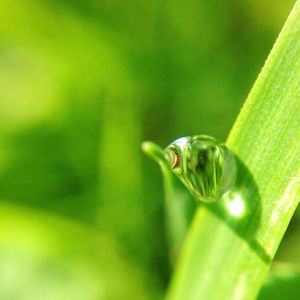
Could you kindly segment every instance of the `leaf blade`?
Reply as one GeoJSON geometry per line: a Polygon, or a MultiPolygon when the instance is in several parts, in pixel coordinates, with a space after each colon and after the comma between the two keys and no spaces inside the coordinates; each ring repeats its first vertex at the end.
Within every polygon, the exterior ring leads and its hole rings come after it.
{"type": "Polygon", "coordinates": [[[299,157],[300,139],[300,1],[297,1],[292,12],[287,21],[234,126],[228,139],[227,144],[245,166],[244,171],[240,170],[239,189],[246,188],[244,200],[249,211],[248,215],[239,221],[235,221],[223,211],[218,214],[218,207],[212,207],[208,206],[199,208],[194,219],[178,266],[169,290],[168,299],[254,299],[258,292],[267,274],[269,267],[294,211],[299,203],[300,189],[300,161],[299,157]]]}

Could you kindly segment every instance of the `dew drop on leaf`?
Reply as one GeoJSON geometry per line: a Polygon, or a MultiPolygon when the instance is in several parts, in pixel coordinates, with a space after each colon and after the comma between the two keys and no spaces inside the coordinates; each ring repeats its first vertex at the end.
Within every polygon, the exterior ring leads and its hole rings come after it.
{"type": "Polygon", "coordinates": [[[164,151],[166,159],[170,167],[192,194],[199,200],[205,202],[213,202],[221,195],[231,190],[235,182],[236,174],[236,166],[234,157],[230,150],[223,144],[218,142],[217,140],[209,136],[203,135],[197,135],[192,137],[183,137],[176,140],[167,147],[164,151]]]}

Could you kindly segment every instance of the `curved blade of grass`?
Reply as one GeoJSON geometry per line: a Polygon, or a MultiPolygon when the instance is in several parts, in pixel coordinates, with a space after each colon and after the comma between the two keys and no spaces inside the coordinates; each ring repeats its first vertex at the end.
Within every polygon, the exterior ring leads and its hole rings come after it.
{"type": "Polygon", "coordinates": [[[166,227],[166,231],[168,240],[170,256],[170,261],[173,266],[176,262],[188,230],[194,213],[196,208],[196,202],[192,195],[186,191],[186,189],[183,185],[169,168],[162,149],[157,144],[148,141],[143,143],[142,146],[143,151],[160,165],[163,174],[165,195],[165,205],[166,227]]]}
{"type": "Polygon", "coordinates": [[[168,294],[168,299],[255,299],[267,273],[272,260],[300,198],[300,1],[297,1],[292,12],[287,21],[229,136],[227,144],[235,153],[238,161],[238,176],[236,197],[230,203],[223,200],[212,206],[200,207],[197,211],[190,230],[168,294]]]}

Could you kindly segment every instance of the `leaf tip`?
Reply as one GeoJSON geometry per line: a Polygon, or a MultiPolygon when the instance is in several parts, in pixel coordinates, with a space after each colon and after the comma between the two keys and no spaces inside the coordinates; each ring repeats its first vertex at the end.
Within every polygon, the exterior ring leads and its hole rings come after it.
{"type": "Polygon", "coordinates": [[[141,144],[141,147],[144,153],[146,154],[162,166],[162,165],[166,165],[167,163],[164,153],[163,149],[160,146],[153,142],[149,141],[146,141],[141,144]]]}

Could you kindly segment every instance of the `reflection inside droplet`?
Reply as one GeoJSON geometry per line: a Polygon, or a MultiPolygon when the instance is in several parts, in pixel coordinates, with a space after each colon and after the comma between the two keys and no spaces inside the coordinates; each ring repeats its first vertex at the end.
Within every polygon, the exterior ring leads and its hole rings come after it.
{"type": "Polygon", "coordinates": [[[237,217],[243,217],[241,216],[245,215],[245,202],[241,195],[236,192],[230,192],[224,195],[225,206],[226,208],[232,216],[237,217]]]}
{"type": "Polygon", "coordinates": [[[178,155],[173,151],[175,150],[169,149],[166,151],[165,152],[165,157],[167,161],[170,165],[171,168],[173,169],[177,167],[179,165],[180,159],[179,155],[178,155]]]}

